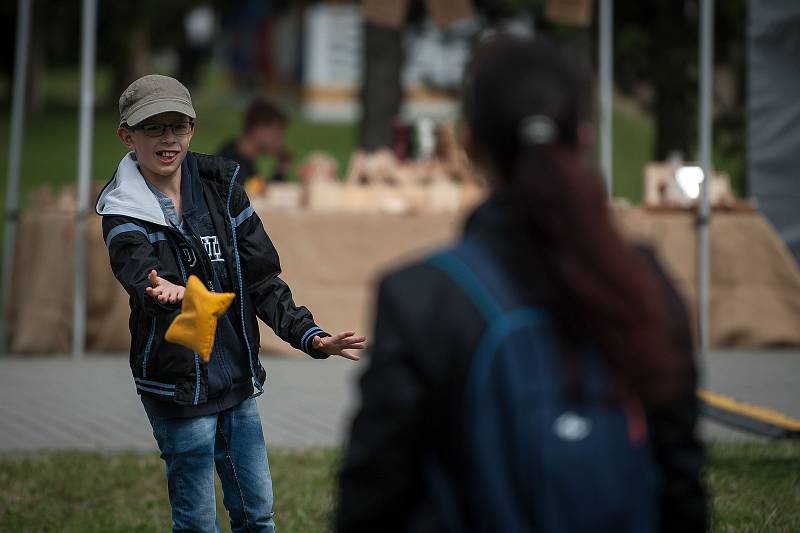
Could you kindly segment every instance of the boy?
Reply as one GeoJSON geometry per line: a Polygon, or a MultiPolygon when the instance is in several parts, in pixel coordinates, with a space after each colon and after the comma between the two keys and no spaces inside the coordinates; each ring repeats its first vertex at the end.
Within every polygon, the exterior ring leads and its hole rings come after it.
{"type": "Polygon", "coordinates": [[[316,325],[308,309],[294,305],[289,287],[281,280],[278,255],[236,178],[240,167],[230,160],[188,152],[196,116],[188,90],[174,78],[150,74],[132,83],[119,98],[120,122],[117,135],[130,152],[123,158],[112,180],[102,190],[95,209],[103,218],[103,232],[114,274],[130,296],[131,366],[135,383],[165,463],[174,531],[212,532],[219,529],[215,514],[214,465],[220,478],[233,531],[274,532],[271,482],[259,414],[254,400],[262,391],[266,375],[258,359],[259,341],[257,317],[267,322],[281,338],[317,359],[335,355],[358,361],[358,356],[349,351],[363,348],[365,338],[346,332],[331,337],[316,325]],[[212,291],[236,293],[234,303],[218,322],[211,360],[206,364],[187,348],[164,341],[164,333],[180,309],[187,277],[196,274],[212,291]]]}
{"type": "Polygon", "coordinates": [[[269,182],[285,181],[292,157],[290,152],[285,148],[285,132],[288,125],[288,117],[278,106],[269,101],[262,99],[257,99],[250,104],[244,115],[242,133],[235,139],[227,143],[219,150],[218,155],[235,161],[240,164],[240,172],[237,179],[243,186],[251,178],[257,175],[255,164],[255,158],[264,155],[270,155],[275,157],[275,167],[269,182]]]}

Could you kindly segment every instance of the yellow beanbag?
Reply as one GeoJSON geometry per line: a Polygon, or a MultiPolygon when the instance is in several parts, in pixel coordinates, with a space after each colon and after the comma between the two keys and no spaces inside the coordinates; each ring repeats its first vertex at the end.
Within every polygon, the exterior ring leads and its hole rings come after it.
{"type": "Polygon", "coordinates": [[[192,275],[188,279],[180,313],[173,321],[166,332],[165,339],[172,343],[179,344],[196,352],[205,363],[209,362],[213,346],[218,318],[229,308],[235,296],[233,293],[215,293],[207,290],[205,286],[196,276],[192,275]]]}

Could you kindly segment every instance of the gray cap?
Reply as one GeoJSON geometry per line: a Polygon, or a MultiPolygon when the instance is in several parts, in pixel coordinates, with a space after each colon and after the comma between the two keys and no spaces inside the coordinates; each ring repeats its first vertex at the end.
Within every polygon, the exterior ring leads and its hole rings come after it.
{"type": "Polygon", "coordinates": [[[164,112],[177,112],[196,119],[196,113],[193,107],[188,89],[176,79],[161,75],[147,75],[132,82],[119,98],[120,126],[124,123],[130,126],[135,126],[147,118],[164,112]]]}

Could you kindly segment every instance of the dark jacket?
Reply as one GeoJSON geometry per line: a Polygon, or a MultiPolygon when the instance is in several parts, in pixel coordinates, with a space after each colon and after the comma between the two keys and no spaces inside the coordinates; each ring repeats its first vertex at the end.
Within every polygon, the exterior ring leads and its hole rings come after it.
{"type": "MultiPolygon", "coordinates": [[[[434,506],[427,472],[431,460],[441,464],[461,502],[470,502],[465,400],[467,375],[475,348],[487,326],[483,314],[445,273],[424,261],[387,276],[380,284],[370,364],[361,380],[361,407],[353,422],[351,437],[340,475],[340,504],[336,516],[336,531],[343,533],[380,531],[425,533],[444,530],[434,506]]],[[[694,433],[698,412],[693,383],[688,383],[682,398],[666,410],[648,413],[652,446],[663,475],[661,506],[663,531],[698,532],[705,529],[706,503],[699,475],[704,462],[703,448],[694,433]]],[[[507,269],[532,305],[548,307],[553,295],[532,243],[512,219],[510,201],[501,192],[477,209],[467,223],[466,235],[483,242],[507,269]]],[[[691,358],[692,342],[684,305],[659,268],[673,308],[675,331],[691,358]]],[[[470,513],[480,513],[482,509],[464,505],[462,522],[471,524],[470,513]]]]}
{"type": "Polygon", "coordinates": [[[113,178],[100,194],[96,209],[103,218],[103,232],[114,274],[130,296],[131,314],[129,324],[131,335],[130,363],[138,393],[153,399],[185,406],[200,406],[216,396],[234,393],[246,397],[255,389],[262,390],[266,374],[258,358],[260,343],[257,318],[263,319],[284,341],[316,358],[325,358],[326,354],[313,350],[310,341],[314,335],[326,336],[307,309],[295,305],[289,287],[278,277],[281,271],[278,255],[241,186],[236,183],[238,164],[222,158],[189,153],[185,163],[198,178],[195,189],[204,201],[217,237],[218,249],[213,250],[225,261],[229,283],[236,295],[230,312],[242,350],[228,356],[233,367],[247,369],[242,380],[214,385],[226,390],[209,390],[209,369],[191,350],[164,340],[164,333],[179,311],[179,306],[161,304],[146,294],[149,271],[156,270],[159,276],[182,286],[189,275],[196,275],[213,290],[221,289],[219,279],[215,288],[214,269],[204,244],[191,227],[191,217],[185,218],[187,235],[167,222],[157,200],[147,186],[132,155],[128,154],[122,161],[113,178]]]}
{"type": "MultiPolygon", "coordinates": [[[[254,160],[241,154],[238,150],[237,145],[237,140],[234,139],[222,146],[218,152],[217,155],[237,162],[240,166],[240,171],[237,177],[237,181],[244,186],[248,180],[258,174],[254,160]]],[[[270,183],[286,181],[286,176],[280,171],[280,165],[276,165],[274,170],[269,180],[270,183]]]]}

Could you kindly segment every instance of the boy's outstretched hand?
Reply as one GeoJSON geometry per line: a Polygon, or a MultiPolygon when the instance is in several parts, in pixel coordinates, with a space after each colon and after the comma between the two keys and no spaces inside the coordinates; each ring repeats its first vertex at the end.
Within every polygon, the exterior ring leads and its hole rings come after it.
{"type": "Polygon", "coordinates": [[[330,355],[337,355],[355,361],[361,360],[359,356],[346,350],[360,350],[364,348],[364,344],[366,340],[365,336],[355,337],[355,332],[344,332],[328,337],[322,338],[318,336],[314,337],[312,343],[314,349],[330,355]]]}
{"type": "Polygon", "coordinates": [[[149,279],[152,286],[146,288],[146,293],[151,297],[158,300],[162,304],[173,304],[182,301],[185,293],[185,287],[171,283],[165,279],[157,276],[157,272],[153,269],[149,275],[149,279]]]}

